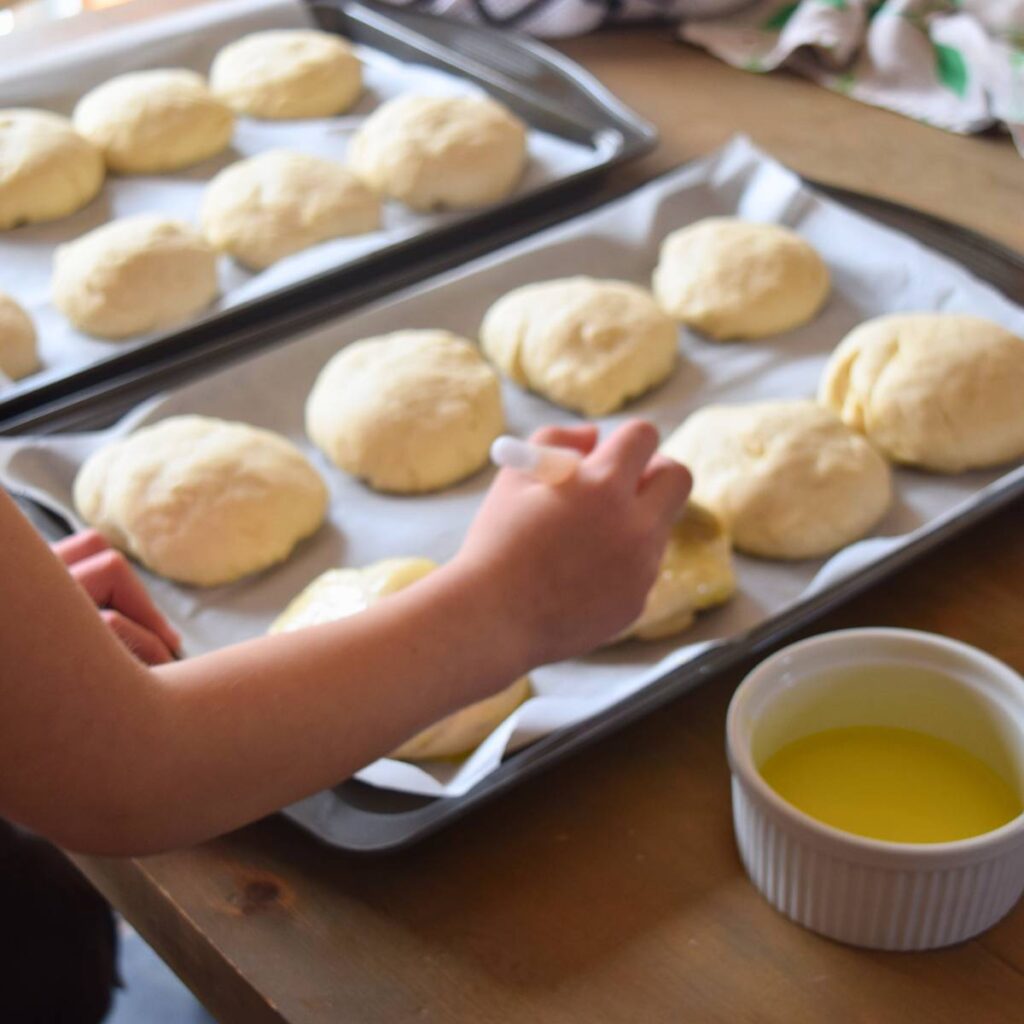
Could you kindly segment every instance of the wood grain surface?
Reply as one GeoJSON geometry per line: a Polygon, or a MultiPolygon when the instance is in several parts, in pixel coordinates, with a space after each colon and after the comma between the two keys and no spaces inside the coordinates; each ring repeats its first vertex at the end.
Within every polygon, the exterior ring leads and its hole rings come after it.
{"type": "MultiPolygon", "coordinates": [[[[759,898],[742,871],[733,843],[723,734],[726,705],[743,672],[738,671],[704,686],[404,854],[376,860],[355,860],[321,844],[277,817],[193,849],[132,862],[80,857],[77,862],[225,1024],[448,1022],[482,1024],[595,1024],[693,1022],[1018,1022],[1024,1019],[1024,911],[1020,907],[987,934],[956,948],[925,954],[874,954],[825,941],[789,923],[759,898]]],[[[790,76],[757,77],[726,68],[657,29],[600,35],[563,46],[662,129],[663,146],[630,175],[648,177],[743,132],[805,175],[912,204],[1024,249],[1024,163],[1005,139],[954,137],[831,94],[790,76]]],[[[1024,504],[1019,503],[816,624],[812,632],[871,623],[932,630],[978,645],[1024,672],[1024,504]]]]}
{"type": "Polygon", "coordinates": [[[660,128],[661,143],[656,152],[624,173],[644,179],[718,147],[739,131],[750,136],[757,144],[805,176],[904,203],[975,230],[1020,252],[1024,248],[1024,161],[1004,133],[960,137],[833,93],[791,73],[753,74],[732,69],[699,50],[673,41],[671,28],[604,32],[566,42],[560,49],[595,73],[608,88],[660,128]]]}

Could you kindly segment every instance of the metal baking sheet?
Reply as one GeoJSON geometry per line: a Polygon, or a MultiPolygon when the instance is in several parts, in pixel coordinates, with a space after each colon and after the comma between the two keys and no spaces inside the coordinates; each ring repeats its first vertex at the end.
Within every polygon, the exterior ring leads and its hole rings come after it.
{"type": "MultiPolygon", "coordinates": [[[[949,243],[966,270],[867,220],[842,212],[740,140],[716,158],[679,170],[617,201],[413,291],[289,343],[283,351],[249,358],[230,373],[235,396],[225,393],[225,373],[190,386],[132,417],[133,422],[189,410],[238,415],[281,429],[285,424],[266,409],[276,403],[292,408],[308,384],[301,383],[337,345],[390,326],[409,326],[448,308],[450,319],[439,323],[471,334],[486,303],[509,286],[570,269],[645,279],[665,230],[700,216],[738,210],[791,224],[822,247],[833,269],[836,294],[815,324],[758,346],[715,346],[684,334],[683,347],[692,362],[669,384],[626,411],[653,417],[664,429],[682,418],[690,402],[718,396],[716,360],[766,359],[744,387],[759,394],[801,394],[838,336],[862,318],[905,304],[984,311],[1021,331],[1024,314],[968,273],[974,262],[1000,269],[989,277],[1008,290],[1021,285],[1021,263],[965,233],[910,214],[903,216],[908,226],[949,243]],[[282,397],[267,387],[286,363],[297,376],[282,397]],[[858,242],[847,254],[837,238],[858,242]]],[[[582,677],[613,679],[616,666],[649,657],[656,672],[623,700],[508,756],[462,795],[439,800],[350,782],[289,809],[288,814],[324,839],[346,849],[377,852],[405,845],[597,738],[656,707],[728,665],[764,647],[1024,491],[1024,466],[951,481],[960,491],[937,503],[920,491],[923,475],[899,470],[897,507],[872,539],[847,549],[826,564],[783,565],[739,559],[743,598],[703,618],[695,630],[678,639],[682,647],[641,645],[581,662],[582,677]],[[781,613],[757,616],[757,601],[776,591],[794,595],[781,613]],[[775,574],[773,587],[766,586],[765,574],[775,574]]],[[[0,459],[7,482],[58,504],[65,500],[74,468],[96,437],[0,442],[0,459]]],[[[264,579],[238,592],[247,604],[271,616],[281,602],[277,587],[293,592],[337,555],[333,532],[318,551],[308,549],[285,567],[279,580],[264,579]]],[[[539,400],[505,389],[512,422],[522,430],[535,420],[568,418],[539,400]]],[[[345,557],[354,565],[370,559],[376,540],[352,521],[345,537],[345,557]]],[[[154,593],[174,618],[192,599],[155,580],[154,593]]],[[[441,498],[452,508],[485,490],[486,475],[441,498]]],[[[443,534],[444,521],[422,513],[429,507],[417,499],[417,520],[430,519],[443,534]]],[[[345,485],[346,507],[361,499],[358,492],[345,485]]],[[[896,208],[878,207],[887,221],[899,220],[896,208]]],[[[418,542],[415,553],[444,554],[418,542]]],[[[216,609],[207,629],[220,634],[216,609]]],[[[202,648],[201,630],[190,635],[202,648]]],[[[300,424],[287,431],[301,439],[300,424]]]]}
{"type": "Polygon", "coordinates": [[[655,141],[655,132],[582,70],[542,45],[516,36],[349,0],[272,0],[194,6],[191,0],[160,0],[149,5],[150,18],[134,17],[99,34],[96,16],[81,18],[80,38],[65,38],[70,27],[59,23],[51,32],[64,34],[50,47],[46,39],[0,40],[0,105],[38,105],[68,113],[80,92],[119,71],[157,65],[185,65],[204,71],[222,43],[253,30],[316,23],[355,41],[366,66],[367,92],[353,113],[331,119],[283,122],[238,121],[233,156],[243,156],[281,145],[342,159],[349,134],[379,101],[404,92],[450,93],[485,90],[513,108],[529,123],[530,164],[522,184],[510,199],[483,210],[416,215],[394,203],[385,204],[383,230],[316,246],[254,275],[225,258],[221,260],[222,297],[207,313],[171,332],[119,342],[92,339],[72,329],[49,302],[49,273],[52,248],[115,216],[156,209],[192,220],[205,182],[225,163],[221,157],[172,175],[110,178],[101,197],[74,216],[44,225],[31,225],[0,234],[0,285],[24,303],[36,320],[44,369],[18,382],[0,382],[0,424],[9,425],[47,406],[173,355],[227,341],[301,307],[311,315],[326,300],[336,304],[364,282],[402,267],[418,267],[421,278],[430,272],[428,259],[470,234],[478,240],[597,180],[610,167],[647,151],[655,141]]]}

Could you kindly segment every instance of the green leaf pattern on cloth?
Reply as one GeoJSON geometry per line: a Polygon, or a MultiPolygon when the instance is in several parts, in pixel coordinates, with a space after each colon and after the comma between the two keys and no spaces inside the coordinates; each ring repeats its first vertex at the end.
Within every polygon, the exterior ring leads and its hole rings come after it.
{"type": "Polygon", "coordinates": [[[966,95],[968,74],[967,67],[961,52],[955,48],[934,42],[937,75],[942,84],[961,97],[966,95]]]}
{"type": "Polygon", "coordinates": [[[680,35],[736,67],[767,73],[783,65],[845,95],[956,132],[969,134],[1002,122],[1008,127],[1024,154],[1024,3],[999,0],[785,0],[756,0],[731,15],[682,22],[680,35]]]}

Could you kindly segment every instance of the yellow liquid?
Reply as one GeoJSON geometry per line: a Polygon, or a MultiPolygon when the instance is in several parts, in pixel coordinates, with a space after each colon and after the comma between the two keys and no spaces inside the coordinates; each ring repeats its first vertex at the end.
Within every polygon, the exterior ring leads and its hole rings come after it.
{"type": "Polygon", "coordinates": [[[791,742],[769,757],[759,769],[764,779],[780,796],[810,816],[842,830],[871,838],[908,843],[933,843],[963,839],[996,829],[1022,812],[1021,799],[1012,787],[982,760],[951,743],[917,731],[877,726],[859,726],[826,730],[791,742]]]}

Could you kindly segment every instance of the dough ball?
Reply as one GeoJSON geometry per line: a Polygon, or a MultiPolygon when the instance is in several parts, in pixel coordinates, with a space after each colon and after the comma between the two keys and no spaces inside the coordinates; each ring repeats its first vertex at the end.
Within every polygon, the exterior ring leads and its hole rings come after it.
{"type": "MultiPolygon", "coordinates": [[[[271,627],[270,633],[282,633],[351,616],[424,577],[437,566],[424,558],[393,558],[378,562],[364,568],[331,570],[316,578],[286,609],[271,627]]],[[[424,730],[401,745],[390,756],[407,760],[425,760],[460,756],[473,750],[522,703],[530,696],[530,680],[524,676],[497,694],[459,710],[424,730]]]]}
{"type": "Polygon", "coordinates": [[[353,343],[334,356],[320,373],[306,404],[306,429],[310,438],[336,465],[384,492],[411,493],[437,490],[469,476],[487,462],[490,445],[505,427],[498,379],[472,343],[442,330],[405,330],[353,343]]]}
{"type": "Polygon", "coordinates": [[[212,586],[228,583],[285,560],[299,541],[318,530],[327,509],[327,490],[319,475],[299,449],[281,435],[240,423],[190,415],[168,418],[103,447],[87,459],[74,482],[74,502],[82,518],[115,545],[158,574],[186,584],[212,586]]]}
{"type": "Polygon", "coordinates": [[[706,509],[691,501],[687,505],[682,516],[673,528],[667,548],[662,558],[655,584],[648,594],[642,614],[620,639],[635,637],[644,640],[660,639],[683,631],[693,624],[697,612],[725,603],[733,596],[736,586],[729,539],[717,517],[706,509]]]}
{"type": "Polygon", "coordinates": [[[183,69],[159,69],[124,74],[111,79],[90,91],[78,102],[73,115],[75,129],[101,149],[110,170],[125,173],[148,174],[172,171],[192,165],[223,151],[231,141],[234,117],[230,109],[210,93],[203,77],[194,71],[183,69]]]}
{"type": "Polygon", "coordinates": [[[670,374],[676,360],[678,340],[676,324],[658,308],[648,291],[627,282],[576,277],[522,286],[502,297],[487,311],[481,329],[481,344],[490,359],[512,380],[543,395],[558,404],[592,417],[606,415],[664,380],[670,374]]]}
{"type": "Polygon", "coordinates": [[[853,428],[866,434],[886,455],[895,461],[947,473],[996,465],[1024,456],[1024,341],[997,324],[979,317],[941,313],[919,313],[878,317],[859,326],[842,341],[829,360],[821,382],[819,399],[853,428]]]}
{"type": "Polygon", "coordinates": [[[405,95],[386,102],[369,116],[352,138],[348,154],[350,166],[370,187],[419,211],[483,206],[506,197],[519,181],[526,162],[526,125],[503,105],[484,97],[436,97],[405,95]]]}
{"type": "Polygon", "coordinates": [[[225,251],[247,267],[258,270],[296,252],[334,237],[371,232],[379,227],[380,213],[378,197],[341,164],[319,157],[282,150],[272,150],[228,166],[215,177],[204,192],[200,218],[205,238],[217,249],[225,251]]]}
{"type": "Polygon", "coordinates": [[[220,50],[211,65],[210,82],[214,94],[236,112],[266,119],[283,119],[328,117],[349,109],[362,92],[361,63],[345,40],[331,33],[300,29],[262,31],[245,36],[220,50]]]}
{"type": "Polygon", "coordinates": [[[12,297],[0,291],[0,372],[12,380],[16,380],[35,372],[39,367],[36,332],[32,321],[24,309],[12,297]]]}
{"type": "Polygon", "coordinates": [[[826,300],[829,289],[829,272],[816,250],[796,233],[777,225],[747,222],[735,218],[718,217],[705,219],[669,234],[663,241],[653,279],[654,293],[665,312],[709,337],[719,340],[762,337],[792,329],[812,319],[826,300]]]}
{"type": "Polygon", "coordinates": [[[157,215],[145,214],[112,221],[56,249],[52,287],[54,304],[76,328],[100,338],[119,339],[174,326],[208,306],[219,293],[215,252],[191,225],[157,215]]]}
{"type": "Polygon", "coordinates": [[[731,535],[736,549],[767,558],[795,559],[825,556],[864,536],[886,511],[891,499],[891,476],[888,464],[864,437],[845,426],[835,415],[811,400],[790,400],[707,406],[692,414],[663,444],[663,452],[690,468],[694,478],[693,500],[714,512],[731,535]]]}
{"type": "Polygon", "coordinates": [[[54,220],[77,211],[95,197],[103,184],[105,169],[102,155],[94,145],[76,132],[68,119],[43,110],[21,109],[1,109],[0,114],[0,231],[24,224],[54,220]]]}

